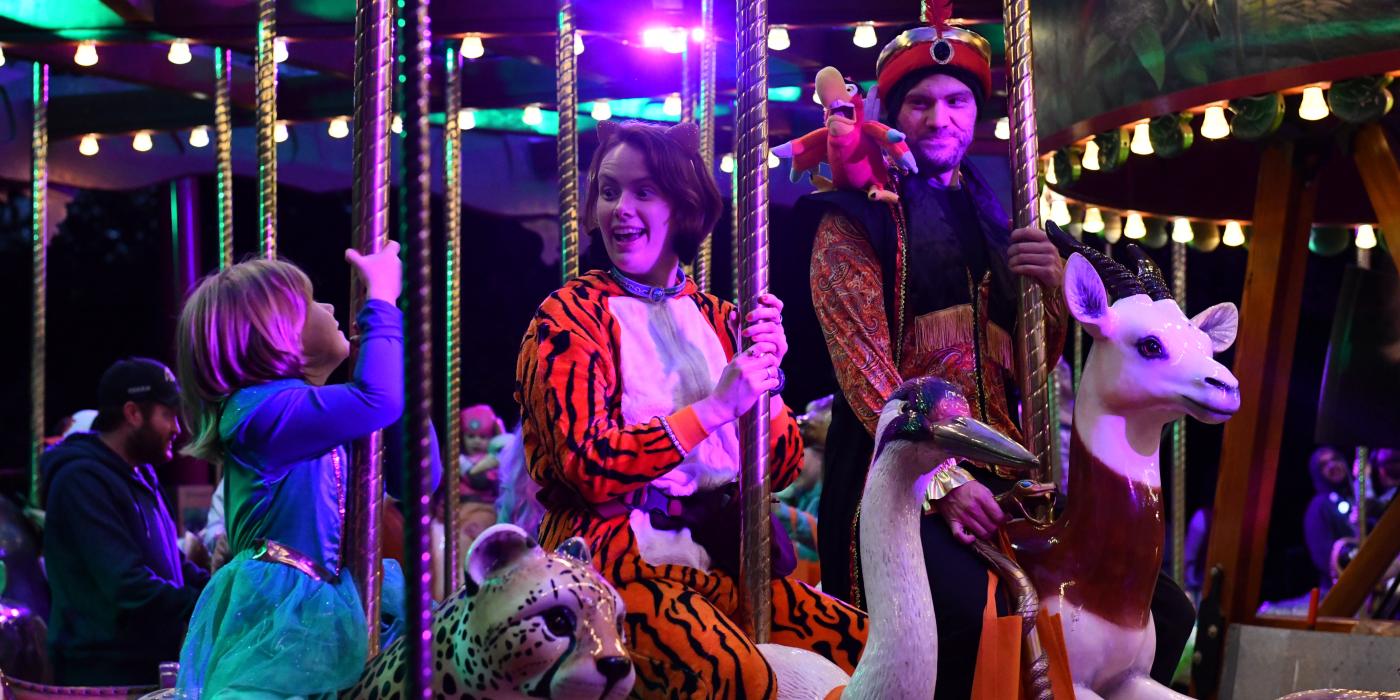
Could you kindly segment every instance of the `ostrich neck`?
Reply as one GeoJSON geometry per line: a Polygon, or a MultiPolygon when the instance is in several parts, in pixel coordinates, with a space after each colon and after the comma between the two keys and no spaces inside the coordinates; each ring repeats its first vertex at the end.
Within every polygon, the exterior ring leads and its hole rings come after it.
{"type": "Polygon", "coordinates": [[[893,442],[877,450],[861,501],[860,554],[869,609],[870,631],[867,645],[844,698],[903,698],[926,694],[936,674],[937,642],[935,620],[920,536],[920,523],[926,470],[906,461],[920,459],[912,443],[893,442]]]}

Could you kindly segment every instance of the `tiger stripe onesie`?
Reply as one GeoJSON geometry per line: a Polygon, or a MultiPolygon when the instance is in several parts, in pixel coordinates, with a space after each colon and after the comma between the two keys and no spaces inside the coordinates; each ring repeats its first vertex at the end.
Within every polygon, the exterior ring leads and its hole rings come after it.
{"type": "MultiPolygon", "coordinates": [[[[728,321],[735,308],[687,282],[674,297],[653,301],[628,295],[608,273],[596,270],[571,281],[544,301],[525,334],[517,368],[516,398],[521,407],[527,465],[548,510],[540,527],[540,542],[548,549],[575,535],[589,542],[596,567],[617,589],[626,604],[626,632],[637,675],[634,698],[771,698],[776,694],[776,677],[759,651],[732,620],[739,603],[735,578],[710,566],[709,552],[693,541],[690,530],[653,529],[645,511],[620,504],[648,485],[675,497],[701,493],[731,484],[738,475],[737,431],[732,423],[707,434],[689,405],[710,393],[738,344],[728,321]]],[[[869,627],[865,614],[790,577],[772,582],[772,642],[812,650],[852,673],[864,646],[869,627]]],[[[792,412],[786,406],[772,412],[769,477],[774,492],[793,482],[800,468],[804,448],[792,412]]]]}

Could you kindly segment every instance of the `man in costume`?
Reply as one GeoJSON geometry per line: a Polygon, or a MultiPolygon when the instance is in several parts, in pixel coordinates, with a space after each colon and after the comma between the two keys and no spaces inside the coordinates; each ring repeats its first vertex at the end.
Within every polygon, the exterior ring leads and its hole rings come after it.
{"type": "MultiPolygon", "coordinates": [[[[948,3],[930,3],[929,26],[907,31],[884,48],[877,63],[877,92],[884,122],[905,134],[919,171],[896,182],[899,202],[873,201],[862,192],[840,191],[810,195],[798,206],[807,226],[816,228],[810,280],[814,302],[841,389],[835,402],[827,447],[825,480],[819,518],[823,590],[863,605],[857,548],[858,503],[870,461],[878,412],[891,392],[904,380],[934,374],[956,385],[973,407],[973,416],[1016,438],[1014,354],[1017,310],[1017,275],[1027,276],[1042,287],[1046,322],[1046,357],[1051,371],[1061,354],[1068,316],[1060,290],[1064,264],[1043,231],[1033,228],[1010,231],[1009,218],[991,188],[966,159],[980,105],[991,94],[990,47],[981,36],[947,25],[948,3]]],[[[922,536],[940,638],[938,698],[970,698],[988,588],[989,566],[967,545],[975,537],[991,539],[1004,518],[995,497],[1013,484],[992,468],[964,463],[939,466],[929,490],[930,514],[922,523],[922,536]]]]}

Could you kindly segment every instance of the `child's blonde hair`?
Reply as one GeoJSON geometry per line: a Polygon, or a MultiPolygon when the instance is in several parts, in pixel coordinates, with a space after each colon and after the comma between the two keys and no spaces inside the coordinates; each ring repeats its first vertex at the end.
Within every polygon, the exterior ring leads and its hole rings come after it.
{"type": "Polygon", "coordinates": [[[304,272],[292,263],[260,259],[243,262],[205,278],[187,300],[180,316],[177,340],[177,367],[187,422],[193,438],[183,453],[216,464],[222,464],[223,453],[218,426],[222,403],[238,389],[278,379],[302,377],[303,357],[301,335],[312,294],[312,284],[304,272]]]}

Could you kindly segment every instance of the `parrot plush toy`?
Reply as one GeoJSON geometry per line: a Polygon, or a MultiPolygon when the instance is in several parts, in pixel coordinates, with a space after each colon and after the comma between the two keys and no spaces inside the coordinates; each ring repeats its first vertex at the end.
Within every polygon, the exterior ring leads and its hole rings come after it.
{"type": "Polygon", "coordinates": [[[886,188],[890,183],[889,162],[912,172],[917,172],[915,161],[902,133],[876,121],[866,119],[865,106],[857,85],[846,80],[836,68],[827,66],[816,75],[816,94],[825,109],[825,126],[773,149],[773,154],[790,160],[794,180],[808,172],[819,189],[855,189],[865,191],[873,201],[898,201],[898,194],[886,188]],[[822,163],[829,165],[832,175],[829,181],[817,174],[822,163]]]}

